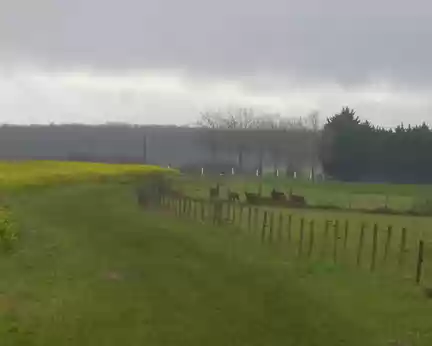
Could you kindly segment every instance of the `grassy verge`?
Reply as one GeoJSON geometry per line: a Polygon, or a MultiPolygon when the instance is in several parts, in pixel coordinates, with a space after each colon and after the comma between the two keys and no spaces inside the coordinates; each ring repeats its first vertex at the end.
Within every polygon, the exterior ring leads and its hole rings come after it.
{"type": "Polygon", "coordinates": [[[44,190],[36,194],[24,191],[9,198],[9,202],[22,229],[22,237],[15,252],[0,256],[0,339],[2,345],[167,345],[186,346],[217,345],[250,346],[273,345],[313,346],[340,345],[430,345],[432,341],[432,321],[430,317],[430,303],[411,285],[327,264],[293,265],[280,251],[275,252],[273,247],[261,246],[255,237],[235,232],[231,229],[214,228],[174,219],[165,215],[138,210],[131,187],[114,183],[102,185],[85,185],[44,190]]]}

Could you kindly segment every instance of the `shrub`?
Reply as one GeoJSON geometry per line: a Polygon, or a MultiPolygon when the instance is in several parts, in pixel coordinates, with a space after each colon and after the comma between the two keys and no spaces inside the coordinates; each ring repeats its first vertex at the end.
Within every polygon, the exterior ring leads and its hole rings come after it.
{"type": "Polygon", "coordinates": [[[168,176],[161,174],[154,173],[148,175],[140,181],[136,191],[139,204],[144,206],[153,205],[160,203],[160,200],[163,195],[168,195],[171,191],[171,182],[168,176]]]}

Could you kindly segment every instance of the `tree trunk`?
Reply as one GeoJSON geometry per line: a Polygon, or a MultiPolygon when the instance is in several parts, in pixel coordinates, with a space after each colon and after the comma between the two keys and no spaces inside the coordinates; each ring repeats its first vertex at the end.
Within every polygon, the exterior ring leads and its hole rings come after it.
{"type": "Polygon", "coordinates": [[[273,172],[275,177],[277,176],[278,164],[279,163],[278,156],[276,153],[274,156],[273,154],[273,172]]]}
{"type": "Polygon", "coordinates": [[[212,161],[213,160],[215,160],[217,155],[217,146],[214,144],[212,144],[210,148],[211,154],[212,161]]]}
{"type": "Polygon", "coordinates": [[[238,169],[241,174],[243,171],[243,152],[242,148],[239,148],[238,151],[238,169]]]}
{"type": "Polygon", "coordinates": [[[259,153],[259,161],[258,165],[259,175],[262,176],[263,172],[263,168],[264,154],[262,150],[259,153]]]}

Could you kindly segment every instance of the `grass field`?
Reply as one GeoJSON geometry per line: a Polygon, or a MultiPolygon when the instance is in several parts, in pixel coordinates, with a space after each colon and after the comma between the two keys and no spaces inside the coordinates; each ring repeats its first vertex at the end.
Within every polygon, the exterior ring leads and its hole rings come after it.
{"type": "MultiPolygon", "coordinates": [[[[375,255],[375,270],[383,270],[387,273],[396,273],[408,279],[415,280],[419,243],[420,239],[425,242],[425,255],[422,279],[424,285],[432,287],[432,217],[422,217],[407,215],[370,214],[348,210],[290,209],[259,207],[257,233],[262,227],[264,210],[268,211],[270,217],[272,213],[275,238],[275,242],[287,243],[287,223],[290,216],[292,224],[291,246],[298,247],[300,240],[300,221],[304,220],[303,244],[302,249],[303,253],[307,253],[310,241],[310,221],[314,223],[314,234],[312,258],[319,259],[333,260],[336,251],[337,260],[352,267],[357,267],[357,261],[361,227],[365,224],[364,238],[360,264],[360,268],[370,268],[373,255],[373,230],[376,224],[377,230],[377,245],[375,255]],[[406,228],[406,242],[401,252],[402,232],[406,228]],[[327,220],[331,223],[327,235],[325,232],[327,220]],[[281,229],[283,240],[277,239],[281,229]],[[399,260],[402,252],[404,259],[400,265],[399,260]],[[335,222],[339,224],[336,232],[333,226],[335,222]],[[282,228],[278,225],[282,217],[282,228]]],[[[314,184],[302,182],[285,181],[285,189],[292,187],[296,191],[305,191],[309,188],[312,192],[308,195],[317,195],[337,193],[343,193],[347,195],[360,194],[364,191],[364,197],[375,194],[384,198],[382,194],[389,193],[411,199],[416,190],[424,188],[427,192],[428,186],[424,187],[412,185],[355,184],[329,183],[314,184]]],[[[177,186],[190,196],[208,198],[208,188],[215,185],[215,180],[203,179],[192,179],[188,176],[177,179],[177,186]]],[[[231,177],[219,179],[222,184],[222,196],[228,188],[235,191],[253,191],[257,189],[257,180],[240,181],[231,177]]],[[[263,193],[268,195],[273,187],[282,190],[280,180],[278,186],[273,179],[265,179],[263,183],[263,193]]],[[[242,229],[247,228],[247,205],[242,216],[242,229]]],[[[239,206],[236,210],[237,223],[240,216],[239,206]]],[[[374,205],[372,199],[369,204],[374,205]]]]}
{"type": "MultiPolygon", "coordinates": [[[[224,191],[228,188],[241,193],[245,191],[257,192],[259,187],[260,182],[262,182],[262,190],[264,195],[269,195],[272,188],[287,192],[292,188],[294,193],[304,195],[309,205],[330,206],[349,209],[367,209],[371,210],[386,207],[398,211],[407,211],[432,200],[432,185],[410,185],[350,183],[344,183],[331,181],[314,183],[307,180],[296,180],[281,178],[266,177],[261,180],[257,178],[250,177],[246,179],[239,177],[226,175],[227,176],[215,178],[201,177],[190,178],[185,176],[182,180],[182,185],[189,192],[196,196],[208,197],[208,186],[215,185],[217,181],[222,184],[224,191]]],[[[430,203],[430,210],[432,213],[432,203],[430,203]]]]}
{"type": "Polygon", "coordinates": [[[37,193],[23,191],[8,198],[9,202],[22,227],[22,238],[15,253],[0,257],[0,339],[2,345],[177,345],[233,345],[237,346],[264,345],[320,345],[430,345],[432,341],[432,322],[429,303],[416,288],[405,283],[328,264],[294,264],[280,251],[261,245],[255,237],[236,232],[229,228],[215,228],[139,210],[130,186],[108,183],[104,185],[95,184],[42,190],[37,193]]]}
{"type": "MultiPolygon", "coordinates": [[[[46,174],[26,173],[28,178],[13,183],[3,182],[3,202],[9,206],[14,222],[19,226],[19,238],[12,251],[0,254],[0,345],[50,346],[55,345],[175,345],[292,346],[361,345],[423,346],[432,344],[431,301],[412,282],[396,276],[353,269],[347,265],[317,258],[310,261],[293,260],[294,249],[285,242],[261,244],[259,232],[241,232],[234,226],[216,227],[173,217],[171,213],[154,210],[142,210],[137,205],[133,185],[122,179],[139,170],[139,174],[155,170],[147,167],[110,167],[116,179],[100,179],[104,165],[95,173],[88,174],[89,166],[78,163],[76,185],[64,184],[71,180],[58,177],[55,163],[21,163],[26,167],[46,174]],[[42,189],[33,189],[32,186],[46,186],[42,189]]],[[[304,211],[306,218],[333,218],[333,214],[304,211]]],[[[62,164],[57,165],[66,177],[73,173],[62,164]]],[[[303,216],[296,214],[294,224],[303,216]]],[[[425,225],[431,222],[425,217],[425,225]]]]}

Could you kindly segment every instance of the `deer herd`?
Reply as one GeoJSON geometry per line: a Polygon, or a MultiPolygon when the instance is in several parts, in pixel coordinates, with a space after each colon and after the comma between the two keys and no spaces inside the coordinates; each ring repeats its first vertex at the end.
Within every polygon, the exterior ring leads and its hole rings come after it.
{"type": "MultiPolygon", "coordinates": [[[[280,203],[289,203],[292,205],[304,206],[306,203],[304,196],[293,194],[292,189],[290,189],[288,194],[286,194],[273,188],[270,194],[270,197],[266,197],[262,196],[258,193],[246,192],[244,194],[247,202],[251,204],[258,204],[267,202],[280,203]]],[[[219,198],[220,194],[220,185],[216,183],[216,186],[210,188],[210,199],[214,199],[219,198]]],[[[232,191],[228,189],[227,197],[230,202],[240,202],[240,197],[239,193],[232,191]]]]}

